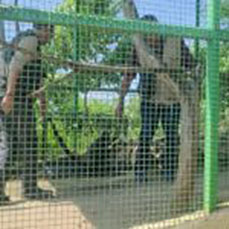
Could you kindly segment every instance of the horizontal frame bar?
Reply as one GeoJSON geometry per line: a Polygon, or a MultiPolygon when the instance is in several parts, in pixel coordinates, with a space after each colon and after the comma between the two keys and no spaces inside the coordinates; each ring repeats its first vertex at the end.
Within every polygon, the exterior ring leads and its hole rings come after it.
{"type": "Polygon", "coordinates": [[[223,30],[214,31],[207,29],[198,28],[167,25],[157,25],[149,23],[143,21],[126,19],[124,20],[112,18],[94,16],[90,15],[73,15],[65,13],[55,12],[41,11],[43,10],[28,9],[10,6],[0,5],[0,20],[19,21],[29,22],[36,23],[48,23],[58,25],[72,26],[76,25],[80,25],[87,26],[94,30],[97,29],[103,29],[109,32],[123,32],[134,33],[138,32],[143,33],[153,33],[163,35],[168,35],[186,37],[202,39],[214,39],[216,36],[220,38],[220,40],[229,40],[229,31],[223,30]]]}
{"type": "Polygon", "coordinates": [[[153,33],[163,35],[170,35],[175,36],[195,38],[202,39],[214,39],[216,35],[222,40],[229,40],[229,31],[224,30],[220,30],[216,32],[208,29],[189,27],[176,26],[168,25],[157,25],[149,23],[143,21],[126,19],[124,20],[112,18],[103,17],[88,15],[73,15],[65,13],[55,12],[51,12],[39,10],[22,8],[10,6],[0,5],[0,20],[19,21],[29,22],[36,23],[48,23],[58,25],[70,26],[79,25],[87,26],[94,30],[99,29],[103,29],[109,32],[120,32],[137,33],[135,32],[150,34],[148,33],[153,33]]]}

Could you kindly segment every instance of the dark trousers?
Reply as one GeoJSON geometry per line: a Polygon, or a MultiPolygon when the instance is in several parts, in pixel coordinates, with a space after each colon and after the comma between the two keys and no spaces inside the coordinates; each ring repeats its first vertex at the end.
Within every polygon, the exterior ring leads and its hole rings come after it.
{"type": "Polygon", "coordinates": [[[35,186],[37,182],[37,158],[38,142],[36,128],[36,121],[35,114],[33,108],[33,99],[26,99],[23,101],[15,101],[15,105],[13,110],[10,115],[7,115],[6,120],[6,124],[8,137],[9,153],[8,158],[10,165],[12,161],[15,167],[15,163],[19,165],[24,177],[24,182],[25,188],[31,186],[35,186]]]}
{"type": "Polygon", "coordinates": [[[165,135],[166,145],[166,151],[164,155],[162,155],[162,162],[163,170],[172,172],[176,169],[178,162],[178,155],[179,135],[178,133],[181,108],[179,104],[166,105],[153,103],[147,101],[143,99],[141,102],[141,128],[139,140],[139,144],[136,156],[135,165],[135,172],[136,176],[141,175],[145,176],[150,166],[152,159],[152,153],[150,153],[150,148],[154,135],[160,121],[165,135]]]}

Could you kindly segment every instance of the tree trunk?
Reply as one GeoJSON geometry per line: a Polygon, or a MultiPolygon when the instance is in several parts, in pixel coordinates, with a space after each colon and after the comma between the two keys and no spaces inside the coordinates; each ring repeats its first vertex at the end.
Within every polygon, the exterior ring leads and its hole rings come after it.
{"type": "Polygon", "coordinates": [[[198,154],[199,128],[199,115],[200,111],[199,102],[199,85],[196,85],[195,90],[193,90],[189,97],[187,94],[182,100],[181,106],[182,110],[181,117],[181,140],[179,162],[179,169],[177,179],[174,188],[175,192],[175,196],[174,200],[172,204],[174,210],[176,210],[175,213],[181,212],[186,210],[188,205],[192,202],[195,194],[195,178],[197,171],[198,154]]]}
{"type": "MultiPolygon", "coordinates": [[[[182,111],[181,112],[181,140],[179,162],[179,168],[177,180],[175,184],[175,196],[173,206],[178,212],[186,210],[189,204],[193,200],[195,191],[195,175],[197,170],[198,150],[198,132],[199,106],[199,84],[198,77],[195,75],[193,80],[191,81],[192,85],[187,85],[187,83],[184,79],[180,79],[183,81],[182,85],[179,85],[172,80],[169,73],[163,73],[161,74],[157,74],[158,77],[163,77],[163,80],[166,80],[170,88],[176,89],[176,92],[179,93],[181,104],[182,111]]],[[[149,54],[141,34],[134,34],[132,40],[136,50],[141,67],[147,67],[152,70],[152,66],[156,68],[164,68],[163,63],[159,63],[161,62],[155,58],[154,54],[149,54]]],[[[124,16],[131,19],[138,18],[137,10],[133,0],[123,0],[124,4],[123,6],[124,12],[124,16]]]]}

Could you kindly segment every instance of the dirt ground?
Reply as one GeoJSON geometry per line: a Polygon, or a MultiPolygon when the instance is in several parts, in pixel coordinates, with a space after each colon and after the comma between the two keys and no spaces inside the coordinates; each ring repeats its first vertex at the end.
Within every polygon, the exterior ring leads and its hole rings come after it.
{"type": "Polygon", "coordinates": [[[75,228],[82,229],[90,229],[94,228],[92,225],[85,217],[78,208],[71,203],[65,202],[56,204],[52,203],[51,204],[39,202],[38,201],[32,203],[18,204],[17,207],[12,207],[4,210],[2,209],[0,213],[0,228],[3,229],[77,229],[75,228]]]}
{"type": "Polygon", "coordinates": [[[175,229],[224,229],[228,229],[229,227],[229,204],[227,208],[221,208],[219,209],[215,212],[210,215],[206,215],[205,213],[201,212],[193,214],[183,216],[179,218],[168,220],[162,221],[157,223],[147,224],[133,227],[130,229],[152,229],[156,228],[175,229]]]}
{"type": "Polygon", "coordinates": [[[174,227],[169,227],[169,229],[218,229],[228,229],[229,227],[229,205],[227,208],[223,209],[221,209],[212,214],[212,215],[204,217],[201,219],[196,220],[191,222],[187,222],[174,227]]]}
{"type": "MultiPolygon", "coordinates": [[[[69,178],[54,180],[51,183],[46,180],[40,180],[40,185],[44,188],[56,190],[57,199],[48,201],[27,201],[23,199],[22,192],[22,185],[20,181],[10,181],[7,185],[7,192],[11,196],[12,204],[8,206],[4,206],[0,207],[0,229],[90,229],[94,228],[103,229],[124,229],[128,228],[135,229],[161,228],[184,229],[188,229],[192,228],[199,229],[212,228],[229,229],[229,206],[209,216],[200,211],[203,203],[202,198],[203,182],[202,177],[197,178],[196,197],[193,203],[185,214],[179,216],[175,215],[170,205],[171,201],[173,197],[172,192],[173,184],[159,180],[154,180],[146,185],[138,186],[134,185],[132,178],[127,176],[112,178],[69,178]]],[[[221,175],[220,184],[220,202],[224,203],[229,201],[229,194],[228,190],[229,186],[228,172],[221,175]]]]}
{"type": "MultiPolygon", "coordinates": [[[[0,229],[77,229],[93,229],[94,227],[84,215],[78,207],[73,203],[69,201],[62,201],[57,199],[48,201],[27,201],[23,198],[22,193],[22,185],[21,181],[8,181],[7,188],[7,193],[11,199],[11,204],[0,207],[0,229]]],[[[39,185],[46,189],[51,189],[55,192],[54,188],[49,182],[45,180],[41,180],[39,185]]]]}

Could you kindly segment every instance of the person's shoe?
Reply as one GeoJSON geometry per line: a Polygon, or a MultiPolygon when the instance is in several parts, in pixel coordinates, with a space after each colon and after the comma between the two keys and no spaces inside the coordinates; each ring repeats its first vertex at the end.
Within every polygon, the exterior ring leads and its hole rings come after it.
{"type": "Polygon", "coordinates": [[[29,188],[25,190],[24,195],[25,198],[33,200],[50,199],[56,198],[55,197],[55,196],[53,192],[54,191],[49,190],[45,190],[38,187],[34,187],[29,189],[29,188]]]}
{"type": "Polygon", "coordinates": [[[5,179],[5,175],[4,171],[0,170],[0,205],[5,205],[9,203],[10,201],[9,195],[8,197],[5,193],[5,181],[6,183],[5,179]]]}
{"type": "Polygon", "coordinates": [[[10,199],[9,196],[8,196],[4,193],[0,193],[0,206],[9,204],[10,203],[10,199]]]}

